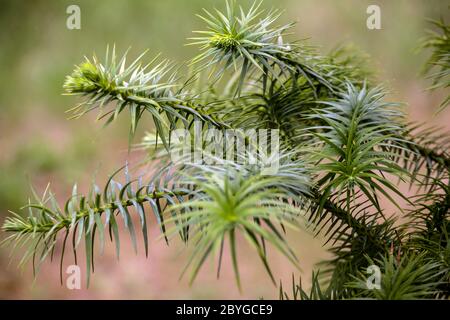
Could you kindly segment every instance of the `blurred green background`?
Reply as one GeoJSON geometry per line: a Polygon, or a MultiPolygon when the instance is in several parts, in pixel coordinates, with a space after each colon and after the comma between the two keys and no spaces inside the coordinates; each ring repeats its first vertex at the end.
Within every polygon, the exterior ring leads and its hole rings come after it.
{"type": "MultiPolygon", "coordinates": [[[[131,55],[136,56],[145,49],[150,49],[147,59],[158,53],[170,59],[181,63],[196,54],[198,48],[184,45],[192,30],[203,29],[203,22],[194,16],[203,8],[224,7],[224,0],[174,0],[48,1],[0,0],[0,223],[10,210],[17,211],[26,202],[30,192],[29,183],[41,192],[49,181],[59,199],[64,200],[74,182],[86,187],[95,173],[100,184],[108,174],[128,160],[132,161],[139,156],[127,153],[128,123],[126,116],[116,123],[106,128],[95,122],[95,114],[76,120],[67,120],[66,110],[76,104],[76,98],[61,95],[64,78],[85,55],[90,56],[95,52],[102,56],[107,44],[115,44],[121,53],[131,46],[131,55]],[[66,8],[74,3],[81,8],[81,30],[67,30],[66,25],[66,8]]],[[[436,117],[432,116],[443,94],[423,92],[429,83],[418,75],[426,57],[426,53],[416,53],[418,42],[427,27],[426,18],[449,18],[448,1],[434,0],[394,0],[377,1],[355,0],[265,0],[263,6],[269,9],[273,7],[284,10],[280,23],[296,20],[295,38],[311,38],[311,43],[321,47],[324,52],[342,43],[352,43],[370,55],[372,67],[377,71],[379,78],[392,92],[391,98],[405,103],[410,118],[448,127],[450,122],[449,110],[436,117]],[[366,26],[366,7],[374,3],[381,7],[382,30],[368,30],[366,26]]],[[[245,293],[240,294],[235,287],[228,264],[221,279],[216,280],[212,271],[205,269],[196,283],[190,288],[185,280],[177,281],[187,256],[176,243],[168,248],[160,241],[154,240],[149,259],[132,254],[125,243],[121,261],[117,263],[110,247],[103,257],[99,257],[91,288],[71,291],[59,285],[58,265],[47,263],[34,283],[28,265],[22,272],[16,268],[17,258],[9,265],[8,248],[0,248],[0,298],[237,298],[277,298],[277,291],[267,278],[257,259],[244,246],[240,252],[245,293]]],[[[305,234],[291,235],[291,244],[298,251],[304,282],[308,283],[313,265],[327,255],[319,240],[305,234]]],[[[293,270],[287,262],[274,253],[271,258],[276,274],[287,284],[293,270]]],[[[150,231],[153,239],[157,238],[158,230],[155,225],[150,231]]],[[[236,0],[246,8],[252,1],[236,0]]],[[[142,132],[152,124],[143,122],[142,132]]]]}

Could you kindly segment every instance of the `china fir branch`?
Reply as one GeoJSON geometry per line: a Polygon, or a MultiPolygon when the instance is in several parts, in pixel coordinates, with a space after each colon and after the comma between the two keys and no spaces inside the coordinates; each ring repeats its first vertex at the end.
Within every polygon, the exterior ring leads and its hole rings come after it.
{"type": "MultiPolygon", "coordinates": [[[[313,274],[313,287],[309,294],[293,281],[293,297],[322,299],[354,297],[428,297],[438,294],[448,297],[449,266],[448,237],[449,189],[445,182],[450,172],[449,140],[438,130],[422,130],[424,125],[407,124],[398,104],[385,102],[385,90],[375,86],[361,56],[339,48],[324,56],[303,41],[287,41],[288,31],[294,24],[277,25],[278,11],[263,12],[257,2],[246,11],[232,2],[226,2],[226,12],[205,12],[200,18],[207,24],[206,30],[198,31],[191,44],[200,45],[200,54],[189,61],[195,73],[183,82],[175,65],[158,57],[144,65],[140,56],[127,65],[127,53],[118,58],[115,48],[108,48],[103,62],[95,56],[78,65],[64,83],[65,94],[84,96],[85,100],[71,110],[76,118],[95,109],[100,109],[99,118],[111,123],[126,109],[131,115],[131,137],[144,113],[153,119],[157,143],[160,138],[167,152],[171,147],[170,130],[182,127],[192,130],[193,120],[200,120],[203,126],[221,129],[233,128],[280,129],[283,157],[289,160],[281,165],[279,173],[269,177],[230,162],[220,170],[203,164],[182,170],[182,174],[168,174],[163,186],[157,175],[149,184],[131,180],[128,174],[124,186],[110,178],[102,194],[95,185],[88,196],[78,195],[76,187],[62,210],[52,193],[47,191],[27,206],[29,216],[14,215],[6,219],[2,229],[11,235],[4,242],[28,248],[20,264],[38,256],[40,264],[54,250],[58,235],[64,234],[61,271],[68,234],[72,232],[72,245],[75,256],[78,244],[84,239],[88,277],[94,267],[94,239],[99,239],[103,251],[106,226],[119,254],[120,246],[117,219],[123,220],[136,250],[136,235],[129,209],[133,208],[138,216],[146,253],[148,249],[147,228],[148,211],[143,205],[150,206],[167,241],[166,223],[176,224],[173,230],[187,243],[189,233],[194,241],[195,249],[186,267],[192,269],[190,281],[194,281],[206,258],[219,250],[219,274],[225,238],[230,241],[230,252],[237,285],[241,287],[236,250],[236,233],[241,232],[255,249],[271,279],[275,282],[266,254],[266,244],[272,244],[297,267],[297,258],[284,237],[285,225],[296,229],[301,212],[306,211],[316,234],[323,233],[331,247],[332,259],[323,263],[329,286],[322,290],[318,273],[313,274]],[[380,296],[361,290],[362,270],[375,260],[387,275],[386,287],[380,296]],[[412,209],[408,213],[411,223],[397,227],[395,219],[385,217],[379,201],[383,196],[403,212],[393,194],[405,200],[412,209]],[[424,193],[416,198],[407,198],[387,175],[418,185],[424,193]],[[394,288],[386,289],[397,274],[406,280],[410,275],[418,281],[409,284],[403,296],[394,288]],[[203,76],[208,71],[208,88],[194,88],[191,84],[203,76]],[[420,291],[430,273],[438,273],[441,278],[435,278],[420,291]],[[188,187],[173,187],[173,177],[180,178],[188,187]],[[171,214],[172,219],[164,220],[164,212],[171,214]]],[[[445,86],[446,39],[447,26],[438,25],[445,33],[430,37],[424,46],[436,49],[429,64],[440,72],[433,74],[436,88],[445,86]]],[[[281,297],[288,297],[281,288],[281,297]]]]}
{"type": "Polygon", "coordinates": [[[104,213],[110,212],[111,214],[117,212],[121,208],[136,207],[136,205],[141,205],[152,200],[163,199],[168,196],[184,196],[185,192],[170,191],[164,192],[154,190],[151,192],[140,195],[131,199],[127,199],[101,204],[101,200],[96,200],[96,204],[92,205],[86,205],[84,196],[82,197],[79,204],[81,208],[74,211],[67,210],[63,213],[57,209],[52,209],[41,204],[30,204],[23,208],[37,210],[40,214],[36,215],[32,214],[26,218],[19,215],[13,215],[15,217],[7,218],[3,226],[2,231],[25,234],[36,234],[53,232],[56,233],[63,229],[71,228],[82,219],[86,218],[90,218],[92,214],[101,216],[104,213]]]}

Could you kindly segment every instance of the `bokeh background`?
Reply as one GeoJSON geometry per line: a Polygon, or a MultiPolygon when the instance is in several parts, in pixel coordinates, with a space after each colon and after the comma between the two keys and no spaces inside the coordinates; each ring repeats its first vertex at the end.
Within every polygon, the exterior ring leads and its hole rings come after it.
{"type": "MultiPolygon", "coordinates": [[[[0,0],[0,223],[10,210],[18,212],[30,194],[30,183],[41,193],[49,181],[60,202],[65,200],[75,182],[85,191],[94,176],[101,185],[106,177],[126,161],[135,162],[142,154],[128,154],[128,121],[125,117],[105,129],[93,114],[78,120],[67,120],[66,110],[76,104],[76,98],[61,95],[64,78],[82,58],[95,52],[102,56],[108,43],[113,44],[122,52],[131,47],[131,55],[136,56],[145,49],[150,49],[149,59],[157,53],[180,63],[196,54],[197,48],[184,45],[192,30],[204,28],[202,21],[194,16],[203,8],[224,7],[224,0],[156,0],[48,1],[0,0]],[[66,25],[66,9],[71,3],[81,7],[81,30],[67,30],[66,25]]],[[[277,7],[285,11],[281,22],[299,21],[294,30],[297,38],[308,38],[325,52],[339,44],[351,43],[370,55],[371,67],[376,70],[379,78],[391,91],[390,99],[404,102],[409,119],[450,128],[450,109],[435,117],[434,113],[443,96],[442,92],[430,93],[423,90],[431,84],[418,75],[427,55],[416,50],[427,26],[426,18],[449,18],[449,2],[442,0],[370,0],[264,0],[265,8],[277,7]],[[381,7],[382,30],[366,29],[366,7],[374,3],[381,7]]],[[[115,259],[113,246],[109,246],[103,256],[96,259],[97,266],[89,289],[70,290],[59,284],[58,263],[45,263],[37,279],[33,281],[30,264],[22,270],[17,268],[18,258],[9,258],[9,248],[0,248],[0,298],[38,299],[107,299],[153,299],[278,298],[277,288],[272,285],[257,257],[245,244],[238,248],[244,290],[241,294],[235,287],[229,259],[224,260],[222,277],[217,280],[213,269],[206,266],[193,286],[189,287],[186,279],[178,280],[187,258],[187,252],[180,243],[174,242],[168,247],[158,237],[158,228],[152,220],[150,255],[145,259],[142,246],[138,255],[134,255],[126,234],[121,235],[123,247],[120,263],[115,259]]],[[[275,274],[288,287],[293,270],[308,286],[313,266],[328,255],[320,239],[303,232],[289,235],[291,244],[299,256],[302,271],[295,271],[284,258],[271,251],[270,258],[275,274]]],[[[151,123],[143,123],[138,135],[151,128],[151,123]]],[[[247,0],[236,0],[245,7],[252,3],[247,0]]]]}

